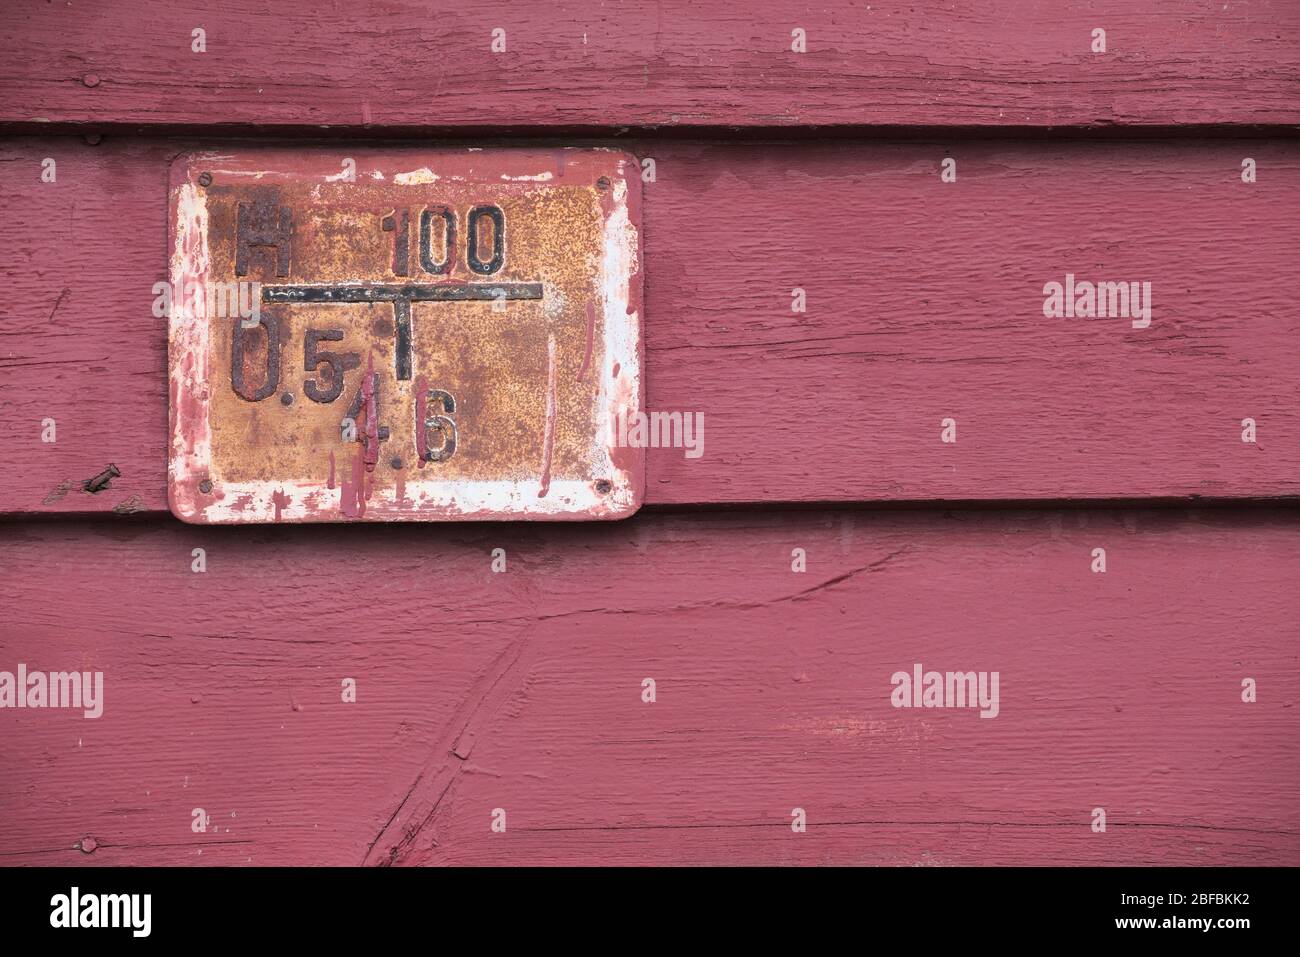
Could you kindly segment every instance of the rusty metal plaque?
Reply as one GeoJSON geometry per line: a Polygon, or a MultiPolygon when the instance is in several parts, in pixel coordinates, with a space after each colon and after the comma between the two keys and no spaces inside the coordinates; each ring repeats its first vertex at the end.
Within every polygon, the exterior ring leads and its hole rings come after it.
{"type": "Polygon", "coordinates": [[[640,167],[630,154],[606,150],[399,150],[386,151],[193,153],[176,158],[170,181],[170,281],[155,287],[154,313],[169,317],[170,423],[169,501],[176,516],[195,523],[497,519],[611,519],[631,515],[643,499],[644,449],[620,446],[615,422],[635,417],[642,405],[640,167]]]}

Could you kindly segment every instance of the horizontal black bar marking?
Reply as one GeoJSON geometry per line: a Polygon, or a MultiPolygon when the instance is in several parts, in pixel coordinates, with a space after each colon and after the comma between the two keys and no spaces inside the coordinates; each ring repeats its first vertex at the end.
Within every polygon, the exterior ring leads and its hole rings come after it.
{"type": "Polygon", "coordinates": [[[542,283],[430,283],[426,284],[378,284],[366,286],[336,285],[264,285],[261,291],[261,301],[271,303],[357,303],[415,301],[447,302],[452,301],[538,300],[543,296],[542,283]]]}

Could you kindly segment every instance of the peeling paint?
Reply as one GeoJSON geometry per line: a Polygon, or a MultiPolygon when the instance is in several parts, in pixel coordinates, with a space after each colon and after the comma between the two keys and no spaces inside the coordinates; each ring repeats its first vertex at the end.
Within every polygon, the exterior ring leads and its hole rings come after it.
{"type": "Polygon", "coordinates": [[[398,173],[393,176],[394,183],[401,186],[431,184],[435,183],[441,178],[427,167],[411,171],[398,173]]]}

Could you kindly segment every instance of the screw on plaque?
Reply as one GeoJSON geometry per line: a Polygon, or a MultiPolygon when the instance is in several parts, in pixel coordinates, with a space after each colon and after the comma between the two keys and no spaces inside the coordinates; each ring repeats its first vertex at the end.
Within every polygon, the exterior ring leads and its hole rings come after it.
{"type": "Polygon", "coordinates": [[[199,489],[202,493],[207,494],[211,492],[213,487],[213,482],[209,479],[204,479],[199,484],[199,489]]]}
{"type": "Polygon", "coordinates": [[[206,188],[211,185],[213,178],[211,173],[205,171],[199,175],[198,180],[199,185],[206,188]]]}
{"type": "Polygon", "coordinates": [[[598,493],[603,495],[609,493],[612,489],[612,483],[605,479],[596,480],[595,488],[598,493]]]}

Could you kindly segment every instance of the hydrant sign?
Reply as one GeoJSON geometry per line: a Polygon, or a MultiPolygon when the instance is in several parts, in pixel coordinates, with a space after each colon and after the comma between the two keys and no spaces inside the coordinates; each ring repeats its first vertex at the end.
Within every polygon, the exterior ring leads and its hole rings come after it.
{"type": "Polygon", "coordinates": [[[176,158],[170,181],[170,277],[155,287],[155,314],[168,316],[170,393],[169,502],[176,516],[195,523],[497,519],[613,519],[633,514],[643,498],[644,450],[621,442],[616,424],[640,413],[642,401],[640,167],[630,154],[605,150],[341,151],[196,153],[176,158]]]}

